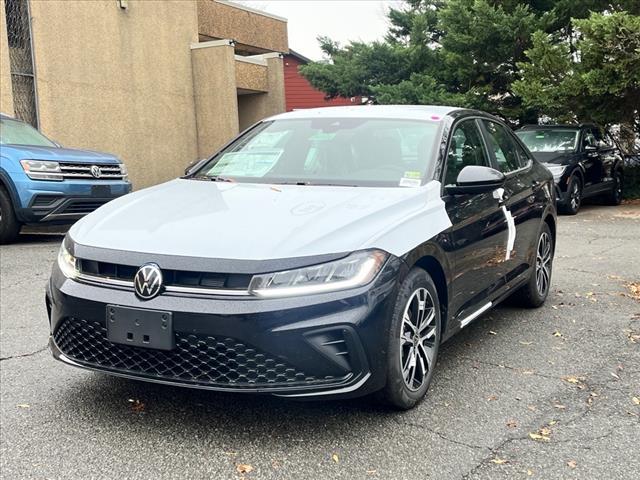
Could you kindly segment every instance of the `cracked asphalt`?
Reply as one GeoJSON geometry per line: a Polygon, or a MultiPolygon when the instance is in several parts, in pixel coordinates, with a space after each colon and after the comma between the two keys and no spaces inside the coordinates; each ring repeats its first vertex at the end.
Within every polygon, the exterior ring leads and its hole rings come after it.
{"type": "Polygon", "coordinates": [[[636,479],[640,468],[640,407],[633,398],[640,398],[640,302],[632,297],[627,283],[640,280],[640,204],[615,207],[587,206],[575,217],[559,217],[558,242],[550,298],[543,308],[527,311],[503,305],[487,313],[443,346],[430,393],[416,409],[402,413],[386,411],[369,401],[298,403],[275,398],[221,394],[142,383],[79,370],[55,362],[45,347],[48,335],[43,289],[62,237],[27,235],[20,244],[0,247],[0,373],[1,387],[0,476],[5,479],[164,478],[221,479],[307,479],[330,478],[367,479],[636,479]]]}

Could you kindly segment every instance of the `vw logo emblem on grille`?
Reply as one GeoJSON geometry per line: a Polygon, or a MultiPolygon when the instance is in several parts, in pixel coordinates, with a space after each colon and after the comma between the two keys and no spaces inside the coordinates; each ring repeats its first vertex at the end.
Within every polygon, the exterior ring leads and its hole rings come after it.
{"type": "Polygon", "coordinates": [[[143,300],[148,300],[157,296],[160,292],[163,282],[163,278],[162,273],[158,265],[153,263],[143,265],[139,268],[134,278],[134,287],[136,295],[143,300]]]}
{"type": "Polygon", "coordinates": [[[90,172],[93,177],[96,178],[100,178],[102,174],[102,172],[99,166],[95,165],[92,165],[90,168],[90,172]]]}

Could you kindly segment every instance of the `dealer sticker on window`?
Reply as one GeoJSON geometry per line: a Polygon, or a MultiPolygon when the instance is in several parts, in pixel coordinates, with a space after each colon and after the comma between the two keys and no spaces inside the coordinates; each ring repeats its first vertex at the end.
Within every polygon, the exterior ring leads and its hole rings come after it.
{"type": "Polygon", "coordinates": [[[418,178],[410,178],[404,177],[400,179],[399,186],[402,187],[419,187],[421,184],[421,180],[418,178]]]}

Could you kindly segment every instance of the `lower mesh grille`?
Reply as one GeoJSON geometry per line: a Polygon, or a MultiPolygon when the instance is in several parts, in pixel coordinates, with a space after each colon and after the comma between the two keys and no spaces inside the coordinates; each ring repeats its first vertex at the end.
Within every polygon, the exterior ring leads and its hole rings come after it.
{"type": "Polygon", "coordinates": [[[345,379],[331,376],[320,378],[308,375],[276,358],[231,338],[189,334],[175,332],[176,349],[169,351],[158,350],[115,344],[106,339],[107,332],[104,324],[73,318],[65,318],[54,334],[55,343],[64,355],[83,364],[166,380],[210,385],[228,388],[284,387],[318,385],[335,382],[345,379]]]}
{"type": "Polygon", "coordinates": [[[87,201],[73,201],[60,212],[56,213],[73,214],[86,214],[92,212],[106,203],[107,203],[107,200],[91,200],[87,201]]]}

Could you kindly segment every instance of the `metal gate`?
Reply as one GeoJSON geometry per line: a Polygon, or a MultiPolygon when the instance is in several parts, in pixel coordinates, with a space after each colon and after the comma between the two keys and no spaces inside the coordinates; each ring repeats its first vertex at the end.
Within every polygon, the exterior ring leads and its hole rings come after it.
{"type": "Polygon", "coordinates": [[[14,108],[16,117],[29,123],[37,129],[39,124],[34,62],[32,45],[31,24],[29,5],[29,0],[4,0],[9,51],[10,67],[14,108]]]}

